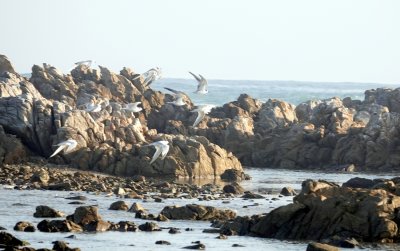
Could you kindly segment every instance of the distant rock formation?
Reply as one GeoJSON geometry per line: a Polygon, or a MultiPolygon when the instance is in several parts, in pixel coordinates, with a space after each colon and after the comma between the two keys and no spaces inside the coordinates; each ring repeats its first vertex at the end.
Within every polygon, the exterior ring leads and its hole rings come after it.
{"type": "MultiPolygon", "coordinates": [[[[119,75],[101,66],[100,71],[79,66],[66,75],[51,65],[33,66],[31,76],[29,80],[15,73],[11,64],[5,56],[0,56],[0,69],[6,69],[0,75],[0,163],[8,164],[22,162],[30,156],[38,155],[47,159],[55,149],[51,146],[70,138],[74,139],[79,143],[72,153],[56,156],[49,161],[61,164],[67,164],[83,170],[92,170],[124,176],[132,176],[138,174],[147,176],[218,177],[227,169],[236,169],[242,172],[242,167],[236,156],[201,136],[194,136],[166,134],[158,134],[157,130],[167,118],[180,118],[172,105],[165,103],[172,100],[172,96],[157,92],[143,85],[143,80],[130,69],[124,68],[119,75]],[[158,160],[152,165],[148,164],[155,149],[142,146],[159,139],[170,141],[170,150],[165,160],[158,160]],[[144,110],[137,115],[122,109],[123,103],[140,102],[144,110]],[[102,111],[90,113],[84,110],[86,104],[91,101],[102,106],[102,111]]],[[[188,105],[185,109],[189,115],[192,104],[188,99],[188,105]]]]}

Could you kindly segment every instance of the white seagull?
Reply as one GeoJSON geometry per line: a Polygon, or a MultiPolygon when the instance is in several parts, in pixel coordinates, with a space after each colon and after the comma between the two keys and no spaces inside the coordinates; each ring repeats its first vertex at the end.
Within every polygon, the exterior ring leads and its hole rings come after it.
{"type": "Polygon", "coordinates": [[[162,76],[162,72],[160,67],[156,67],[149,70],[142,74],[141,74],[133,79],[134,80],[142,76],[144,77],[144,86],[148,86],[149,85],[153,82],[161,78],[162,76]]]}
{"type": "Polygon", "coordinates": [[[198,84],[197,89],[194,93],[201,94],[207,94],[208,92],[208,83],[206,79],[201,75],[198,76],[191,72],[188,72],[197,80],[198,84]]]}
{"type": "Polygon", "coordinates": [[[88,112],[100,112],[102,108],[101,104],[95,104],[95,103],[91,101],[90,103],[85,104],[86,107],[85,111],[88,112]]]}
{"type": "Polygon", "coordinates": [[[64,150],[65,153],[68,153],[72,151],[77,145],[77,141],[73,139],[69,139],[53,146],[58,146],[58,147],[55,151],[49,158],[51,158],[63,150],[64,150]]]}
{"type": "Polygon", "coordinates": [[[174,93],[173,95],[175,99],[175,100],[171,102],[167,102],[170,103],[176,106],[182,106],[187,104],[183,101],[183,99],[186,94],[180,91],[175,90],[167,87],[164,87],[165,89],[170,91],[174,93]]]}
{"type": "Polygon", "coordinates": [[[191,111],[192,112],[197,112],[198,114],[196,119],[193,125],[193,127],[196,127],[205,116],[207,114],[211,111],[211,109],[215,107],[214,105],[201,105],[197,108],[191,111]]]}
{"type": "Polygon", "coordinates": [[[123,108],[121,108],[121,109],[136,113],[137,112],[139,112],[143,110],[143,108],[137,106],[142,103],[140,102],[133,102],[135,103],[131,103],[125,104],[127,105],[123,108]]]}
{"type": "Polygon", "coordinates": [[[150,163],[150,166],[161,154],[161,160],[163,160],[166,156],[169,150],[169,142],[164,140],[159,141],[149,144],[145,146],[153,146],[156,148],[156,152],[154,154],[150,163]]]}
{"type": "Polygon", "coordinates": [[[74,65],[72,69],[70,71],[77,67],[77,66],[84,65],[86,69],[90,69],[88,68],[92,67],[90,66],[96,62],[93,60],[83,60],[85,61],[81,61],[74,63],[74,65]]]}

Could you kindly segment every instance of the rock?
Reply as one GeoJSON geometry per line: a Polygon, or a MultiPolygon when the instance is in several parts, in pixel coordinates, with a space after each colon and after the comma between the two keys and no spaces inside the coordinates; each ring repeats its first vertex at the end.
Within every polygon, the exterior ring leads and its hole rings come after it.
{"type": "Polygon", "coordinates": [[[52,218],[61,217],[65,216],[64,213],[55,210],[49,207],[44,205],[41,205],[36,207],[36,211],[33,215],[34,217],[39,218],[52,218]]]}
{"type": "Polygon", "coordinates": [[[220,176],[222,180],[232,182],[237,181],[241,181],[246,179],[246,176],[243,171],[238,170],[234,169],[226,169],[222,175],[220,176]]]}
{"type": "Polygon", "coordinates": [[[40,169],[40,170],[35,172],[32,176],[31,181],[34,182],[40,182],[46,184],[47,184],[50,178],[48,171],[44,169],[40,169]]]}
{"type": "Polygon", "coordinates": [[[237,214],[231,210],[225,210],[219,209],[209,206],[204,206],[192,204],[189,204],[185,206],[166,206],[160,213],[169,219],[182,220],[208,220],[225,219],[223,220],[233,219],[237,214]]]}
{"type": "Polygon", "coordinates": [[[33,227],[32,223],[24,221],[21,221],[15,224],[17,225],[14,226],[14,230],[17,231],[30,232],[34,232],[36,230],[34,226],[33,227]]]}
{"type": "Polygon", "coordinates": [[[246,247],[244,245],[236,244],[232,244],[232,247],[246,247]]]}
{"type": "Polygon", "coordinates": [[[187,249],[200,250],[205,250],[206,246],[204,244],[200,243],[198,244],[192,245],[183,247],[183,249],[187,249]]]}
{"type": "Polygon", "coordinates": [[[327,244],[312,242],[313,243],[309,243],[306,250],[309,251],[339,251],[339,248],[327,244]]]}
{"type": "Polygon", "coordinates": [[[117,210],[128,211],[129,207],[127,203],[124,201],[118,201],[113,203],[112,203],[109,208],[109,210],[117,210]]]}
{"type": "Polygon", "coordinates": [[[42,232],[79,232],[83,231],[82,227],[78,225],[72,221],[66,220],[54,220],[50,221],[46,220],[42,220],[44,221],[39,222],[37,226],[38,230],[42,232]]]}
{"type": "Polygon", "coordinates": [[[0,76],[7,72],[14,74],[18,74],[15,71],[13,66],[10,60],[4,55],[0,55],[0,76]]]}
{"type": "Polygon", "coordinates": [[[223,187],[223,191],[226,193],[237,194],[242,194],[244,193],[244,189],[236,182],[234,182],[234,183],[226,185],[223,187]]]}
{"type": "Polygon", "coordinates": [[[83,226],[91,222],[97,221],[101,220],[101,216],[98,213],[98,208],[94,206],[83,206],[76,208],[74,213],[72,216],[73,221],[78,224],[83,226]]]}
{"type": "Polygon", "coordinates": [[[115,191],[113,191],[115,195],[117,195],[121,196],[126,194],[125,190],[123,188],[119,187],[115,189],[113,190],[115,191]]]}
{"type": "Polygon", "coordinates": [[[182,233],[178,230],[180,229],[174,228],[169,228],[171,229],[167,232],[170,234],[173,234],[182,233]]]}
{"type": "Polygon", "coordinates": [[[292,196],[296,195],[296,193],[294,189],[290,187],[283,187],[280,193],[281,195],[286,196],[292,196]]]}
{"type": "Polygon", "coordinates": [[[373,180],[364,178],[356,177],[354,178],[352,178],[346,182],[342,184],[343,187],[356,188],[371,188],[378,183],[374,181],[373,180]]]}
{"type": "Polygon", "coordinates": [[[25,241],[21,241],[21,240],[6,232],[2,231],[0,233],[0,245],[9,246],[13,247],[29,245],[29,243],[25,241]]]}
{"type": "Polygon", "coordinates": [[[64,198],[70,200],[75,200],[84,201],[88,199],[86,196],[78,195],[79,196],[75,196],[64,198]]]}
{"type": "Polygon", "coordinates": [[[130,207],[128,211],[131,212],[135,213],[140,212],[147,212],[147,211],[140,203],[134,202],[131,207],[130,207]]]}
{"type": "Polygon", "coordinates": [[[122,232],[136,232],[138,230],[138,226],[133,222],[127,221],[120,221],[117,225],[117,227],[113,230],[116,230],[122,232]]]}
{"type": "Polygon", "coordinates": [[[244,195],[240,198],[251,199],[262,199],[265,197],[259,194],[256,194],[249,191],[245,191],[247,192],[244,192],[244,195]]]}
{"type": "Polygon", "coordinates": [[[158,240],[160,241],[156,241],[155,244],[160,245],[171,245],[171,243],[167,241],[163,240],[158,240]]]}
{"type": "Polygon", "coordinates": [[[146,223],[139,225],[139,229],[142,231],[150,232],[151,231],[161,231],[161,230],[157,224],[153,222],[146,222],[146,223]]]}
{"type": "Polygon", "coordinates": [[[80,251],[80,249],[78,248],[70,248],[66,242],[62,241],[57,241],[53,242],[54,246],[53,244],[53,250],[58,251],[80,251]]]}
{"type": "Polygon", "coordinates": [[[90,232],[101,232],[108,231],[110,228],[111,227],[111,223],[104,221],[100,219],[101,220],[92,221],[84,225],[84,230],[90,232]]]}

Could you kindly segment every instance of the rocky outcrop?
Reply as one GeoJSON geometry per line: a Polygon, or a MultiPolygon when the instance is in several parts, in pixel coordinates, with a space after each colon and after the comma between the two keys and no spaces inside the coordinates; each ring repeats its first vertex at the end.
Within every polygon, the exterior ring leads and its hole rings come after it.
{"type": "Polygon", "coordinates": [[[168,219],[183,220],[224,220],[233,219],[237,214],[231,210],[224,210],[218,209],[210,206],[206,206],[191,204],[184,206],[168,206],[163,209],[160,214],[165,215],[168,219]]]}
{"type": "Polygon", "coordinates": [[[294,199],[294,203],[275,209],[266,215],[260,215],[251,217],[240,217],[222,226],[221,232],[233,232],[239,234],[249,234],[264,237],[281,239],[302,240],[330,240],[335,243],[340,239],[354,239],[365,242],[398,242],[399,237],[398,232],[398,212],[400,208],[400,199],[398,189],[400,185],[397,178],[390,180],[383,180],[371,189],[359,188],[341,187],[333,183],[322,181],[307,180],[303,182],[301,192],[294,199]]]}
{"type": "Polygon", "coordinates": [[[168,103],[174,97],[153,90],[143,84],[143,79],[127,67],[117,74],[104,67],[100,67],[100,71],[83,66],[79,66],[72,70],[70,74],[65,74],[56,68],[47,64],[33,66],[29,81],[22,77],[13,73],[5,60],[2,68],[9,69],[6,74],[0,75],[0,128],[0,138],[5,138],[0,143],[0,163],[12,164],[24,160],[24,156],[39,155],[46,158],[54,152],[56,144],[70,138],[78,142],[77,147],[68,154],[61,153],[50,160],[58,164],[67,164],[79,169],[96,171],[125,176],[141,175],[152,176],[218,177],[227,168],[242,170],[241,164],[236,157],[224,149],[210,142],[206,138],[187,134],[159,135],[158,132],[165,132],[165,125],[176,120],[186,121],[185,128],[194,121],[196,114],[190,112],[192,104],[187,96],[187,106],[177,108],[168,103]],[[169,141],[171,148],[165,160],[158,160],[152,165],[148,164],[155,149],[151,147],[143,147],[146,143],[161,139],[169,141]],[[123,104],[140,101],[144,111],[135,114],[122,109],[123,104]],[[88,112],[84,110],[88,102],[100,104],[102,108],[100,112],[88,112]],[[21,158],[15,158],[19,153],[21,158]]]}

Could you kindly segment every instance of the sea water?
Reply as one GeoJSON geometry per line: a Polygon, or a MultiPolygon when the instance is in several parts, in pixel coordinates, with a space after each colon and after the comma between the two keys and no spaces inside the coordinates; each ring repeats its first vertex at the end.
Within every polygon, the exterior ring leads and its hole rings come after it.
{"type": "MultiPolygon", "coordinates": [[[[197,221],[175,220],[164,222],[157,222],[161,228],[175,227],[180,229],[181,233],[175,234],[169,234],[167,228],[159,232],[118,232],[88,233],[44,233],[37,231],[33,233],[18,232],[13,230],[14,225],[19,221],[28,221],[36,225],[44,219],[32,217],[37,205],[47,205],[68,215],[73,213],[77,205],[71,205],[65,198],[70,196],[81,195],[88,196],[88,200],[84,201],[85,205],[97,205],[102,219],[114,222],[123,221],[133,221],[137,224],[144,224],[146,220],[134,219],[134,213],[119,211],[107,210],[112,203],[121,199],[115,196],[110,197],[105,194],[96,195],[91,193],[79,192],[27,190],[8,190],[0,186],[0,226],[5,227],[10,233],[19,238],[30,242],[34,248],[52,248],[51,242],[57,240],[69,242],[71,247],[79,247],[83,250],[177,250],[189,245],[196,241],[200,241],[206,245],[206,250],[232,250],[232,245],[237,243],[246,247],[233,248],[237,250],[305,250],[308,242],[288,241],[281,241],[273,239],[242,236],[230,236],[225,240],[215,239],[219,234],[202,233],[204,229],[210,228],[211,223],[207,221],[197,221]],[[154,244],[158,240],[166,240],[172,243],[168,246],[154,244]],[[71,234],[75,235],[76,239],[66,239],[71,234]],[[189,227],[194,231],[184,231],[189,227]]],[[[265,198],[261,199],[247,200],[239,198],[227,199],[230,203],[224,204],[222,200],[200,201],[196,199],[166,199],[159,203],[152,200],[122,199],[130,205],[136,202],[141,203],[150,213],[157,214],[166,206],[177,205],[185,205],[191,203],[235,210],[239,216],[267,213],[276,208],[291,203],[294,197],[279,197],[278,193],[283,186],[290,186],[297,190],[301,189],[301,182],[306,179],[322,179],[330,181],[336,181],[340,184],[353,177],[376,178],[390,178],[396,175],[380,175],[349,173],[302,172],[289,170],[249,168],[245,171],[252,176],[252,180],[242,182],[243,187],[247,190],[262,194],[265,198]]],[[[366,250],[397,249],[397,245],[381,246],[375,248],[367,247],[366,250]]]]}
{"type": "Polygon", "coordinates": [[[290,103],[296,105],[309,100],[318,100],[336,97],[342,98],[349,97],[356,100],[364,100],[364,93],[366,90],[380,88],[398,88],[400,85],[372,83],[353,83],[341,82],[337,83],[329,82],[310,82],[288,81],[265,81],[243,80],[208,80],[208,87],[209,93],[205,95],[201,95],[192,93],[196,90],[197,84],[196,79],[177,79],[167,78],[158,80],[150,85],[153,89],[168,93],[163,87],[167,87],[187,93],[195,104],[210,104],[219,105],[236,100],[240,94],[246,93],[252,97],[261,100],[263,103],[269,99],[279,99],[290,103]]]}

